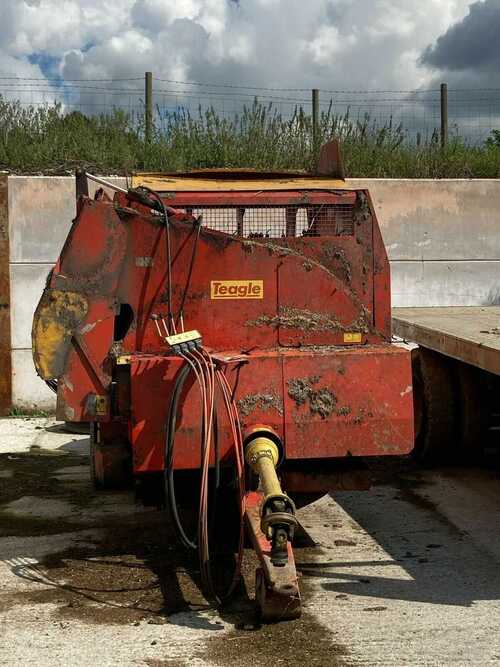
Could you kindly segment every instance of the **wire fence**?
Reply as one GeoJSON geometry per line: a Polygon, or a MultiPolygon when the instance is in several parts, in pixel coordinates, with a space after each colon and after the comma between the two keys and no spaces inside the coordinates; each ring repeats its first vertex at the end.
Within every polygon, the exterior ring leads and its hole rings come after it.
{"type": "Polygon", "coordinates": [[[500,104],[500,89],[451,90],[444,83],[438,88],[413,91],[367,90],[328,90],[260,87],[220,83],[186,82],[155,77],[149,72],[143,77],[80,80],[0,78],[0,168],[15,173],[69,173],[82,166],[97,173],[128,173],[133,170],[164,171],[211,167],[253,167],[257,169],[315,169],[321,144],[335,136],[341,140],[346,172],[353,176],[384,178],[500,178],[500,130],[500,104]]]}
{"type": "Polygon", "coordinates": [[[490,135],[492,130],[500,128],[500,89],[444,89],[447,105],[443,109],[443,88],[408,91],[374,90],[318,90],[315,109],[310,88],[268,88],[219,83],[187,82],[153,77],[152,94],[147,94],[144,84],[144,77],[75,80],[4,77],[0,79],[0,94],[3,100],[16,101],[23,108],[48,108],[59,105],[63,113],[79,112],[89,116],[113,113],[120,109],[141,128],[149,115],[156,133],[167,131],[172,115],[187,115],[195,119],[210,112],[222,119],[234,120],[257,101],[282,120],[288,120],[300,114],[312,118],[317,117],[320,124],[325,116],[334,116],[353,124],[363,124],[367,129],[398,128],[413,142],[426,142],[438,138],[444,142],[449,137],[458,136],[472,144],[480,144],[490,135]]]}

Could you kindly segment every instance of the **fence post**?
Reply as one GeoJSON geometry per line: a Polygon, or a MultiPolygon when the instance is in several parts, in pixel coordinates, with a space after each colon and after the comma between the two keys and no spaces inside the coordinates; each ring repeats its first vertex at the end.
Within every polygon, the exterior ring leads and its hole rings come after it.
{"type": "Polygon", "coordinates": [[[312,140],[313,150],[315,153],[318,147],[319,133],[319,89],[312,89],[312,140]]]}
{"type": "Polygon", "coordinates": [[[147,143],[151,143],[152,138],[153,120],[153,79],[152,72],[145,72],[145,139],[147,143]]]}
{"type": "Polygon", "coordinates": [[[446,83],[442,83],[440,89],[441,115],[441,147],[444,148],[446,147],[448,140],[448,91],[446,83]]]}

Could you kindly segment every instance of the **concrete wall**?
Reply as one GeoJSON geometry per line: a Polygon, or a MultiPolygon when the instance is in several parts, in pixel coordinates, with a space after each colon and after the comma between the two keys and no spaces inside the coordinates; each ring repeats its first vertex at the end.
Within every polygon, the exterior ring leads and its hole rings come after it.
{"type": "MultiPolygon", "coordinates": [[[[54,395],[36,374],[33,365],[31,349],[31,325],[34,312],[45,284],[48,273],[56,261],[76,213],[75,177],[34,177],[10,176],[8,186],[9,230],[10,234],[11,334],[12,348],[12,397],[14,406],[31,409],[53,410],[55,403],[54,395]]],[[[109,178],[113,182],[124,187],[125,179],[109,178]]]]}
{"type": "Polygon", "coordinates": [[[500,180],[405,180],[351,179],[351,185],[369,188],[375,204],[383,236],[391,262],[392,284],[392,299],[394,307],[415,306],[491,305],[500,303],[500,180]]]}
{"type": "MultiPolygon", "coordinates": [[[[350,179],[349,185],[369,188],[374,201],[391,262],[393,306],[474,305],[500,303],[500,180],[392,180],[350,179]]],[[[13,404],[22,407],[52,409],[55,397],[35,374],[31,356],[31,321],[48,273],[57,258],[75,213],[75,185],[73,177],[13,177],[9,178],[10,265],[12,318],[13,404]]],[[[122,186],[125,179],[109,179],[122,186]]]]}

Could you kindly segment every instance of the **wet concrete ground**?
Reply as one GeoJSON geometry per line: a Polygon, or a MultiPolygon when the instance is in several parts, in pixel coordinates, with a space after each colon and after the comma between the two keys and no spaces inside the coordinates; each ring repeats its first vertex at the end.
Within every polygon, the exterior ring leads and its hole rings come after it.
{"type": "Polygon", "coordinates": [[[218,614],[200,594],[196,561],[173,544],[161,513],[135,506],[131,493],[96,493],[89,482],[87,437],[70,435],[45,418],[0,420],[0,665],[145,665],[152,666],[225,665],[480,665],[500,663],[500,478],[496,464],[476,468],[421,471],[404,460],[377,461],[373,468],[377,482],[370,492],[345,492],[325,497],[298,512],[305,532],[295,551],[301,578],[304,614],[299,621],[262,627],[255,623],[252,598],[254,561],[250,552],[246,552],[245,583],[231,607],[218,614]]]}

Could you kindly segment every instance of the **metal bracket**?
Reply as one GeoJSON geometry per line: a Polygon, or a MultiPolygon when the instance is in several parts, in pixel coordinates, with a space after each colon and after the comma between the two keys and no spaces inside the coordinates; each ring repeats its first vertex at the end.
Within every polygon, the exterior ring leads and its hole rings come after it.
{"type": "Polygon", "coordinates": [[[260,609],[263,621],[272,621],[289,620],[300,617],[301,612],[301,606],[299,586],[292,547],[288,541],[288,559],[286,565],[282,567],[275,567],[271,561],[271,546],[261,529],[260,507],[264,496],[258,492],[249,492],[246,496],[246,507],[245,516],[246,526],[254,549],[260,561],[260,567],[256,573],[256,601],[260,609]]]}

